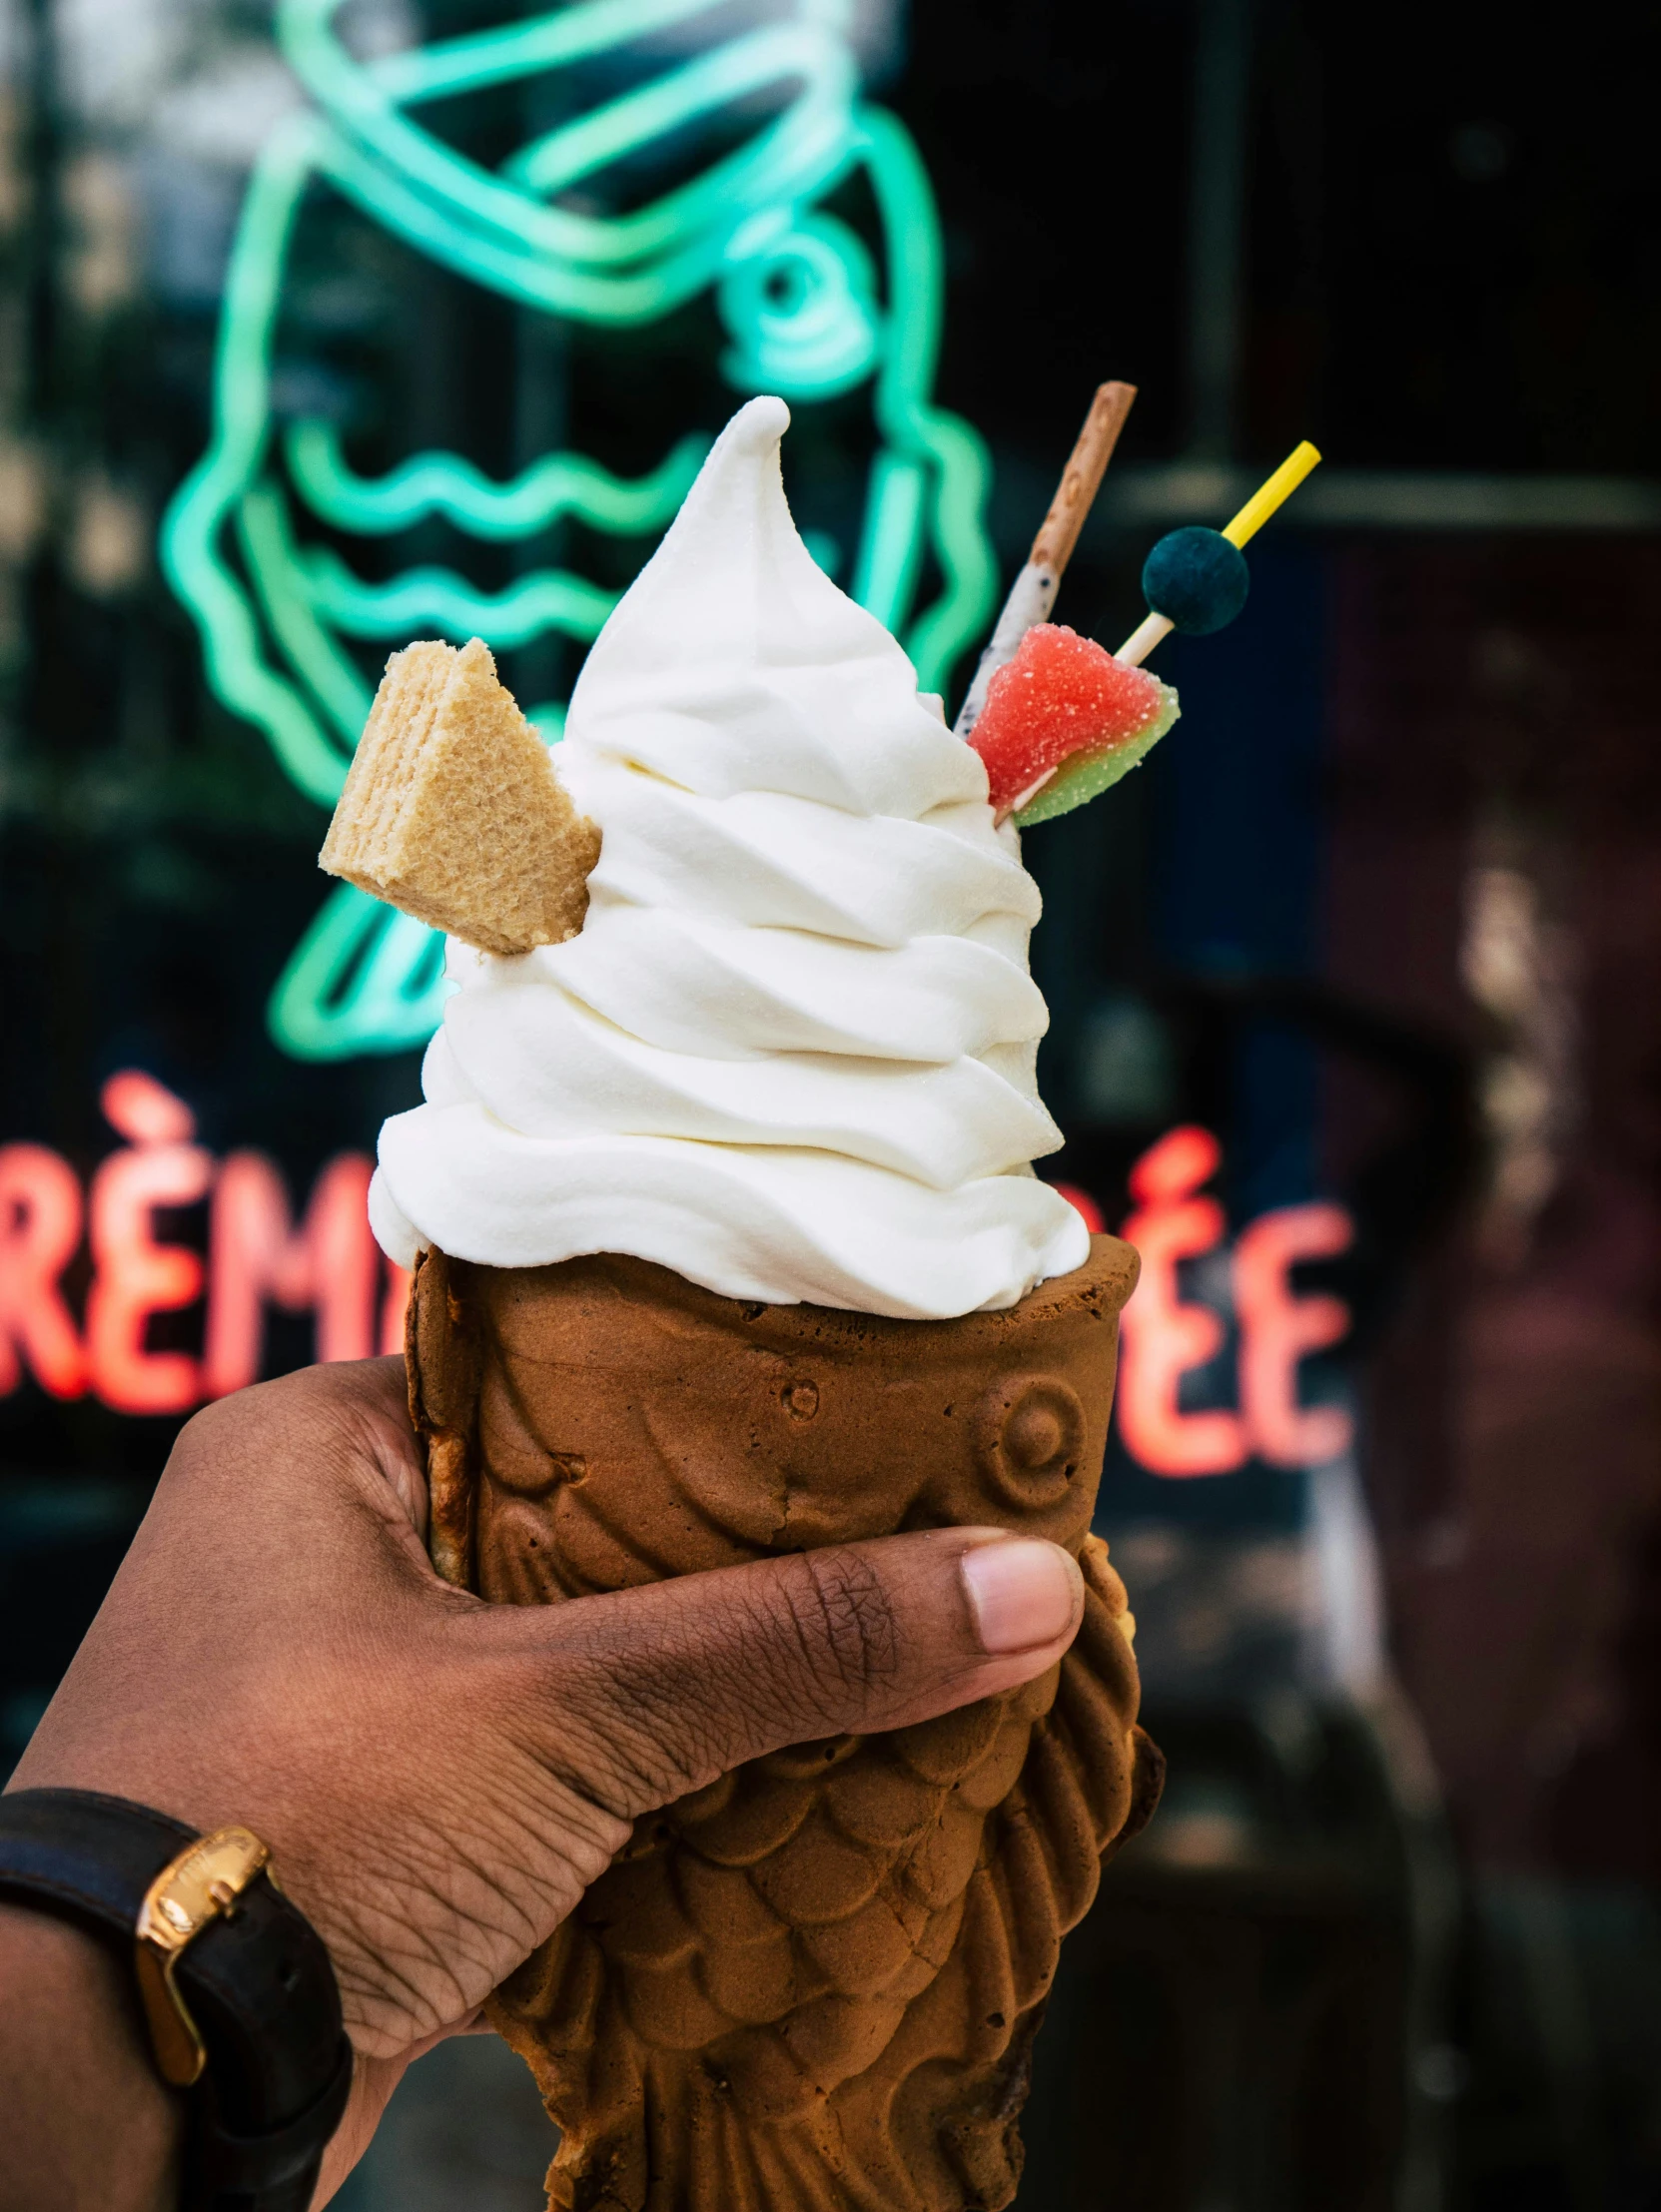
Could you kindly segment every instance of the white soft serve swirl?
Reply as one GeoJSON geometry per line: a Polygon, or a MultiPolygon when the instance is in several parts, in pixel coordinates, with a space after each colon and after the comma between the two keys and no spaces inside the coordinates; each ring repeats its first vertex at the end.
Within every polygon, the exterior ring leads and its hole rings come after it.
{"type": "Polygon", "coordinates": [[[504,960],[450,945],[455,992],[423,1066],[424,1106],[386,1122],[370,1209],[381,1243],[407,1267],[423,1244],[494,1267],[532,1266],[598,1250],[638,1255],[736,1297],[935,1318],[1013,1304],[1038,1281],[1083,1264],[1089,1242],[1079,1214],[1029,1169],[1062,1139],[1036,1095],[1033,1061],[1048,1013],[1027,969],[1027,942],[1041,905],[1012,830],[995,830],[980,759],[950,733],[895,639],[821,573],[794,530],[779,477],[785,403],[758,397],[730,421],[660,548],[611,617],[582,670],[557,763],[574,799],[604,834],[585,927],[573,941],[504,960]]]}

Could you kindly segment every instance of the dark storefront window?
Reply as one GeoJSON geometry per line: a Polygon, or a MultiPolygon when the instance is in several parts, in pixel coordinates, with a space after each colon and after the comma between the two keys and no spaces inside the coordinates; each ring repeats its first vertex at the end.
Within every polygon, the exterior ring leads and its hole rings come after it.
{"type": "MultiPolygon", "coordinates": [[[[1661,274],[1654,25],[1601,0],[1547,39],[1489,5],[1360,12],[1295,0],[708,0],[706,5],[432,0],[3,0],[0,71],[0,1771],[18,1755],[109,1581],[183,1418],[216,1395],[307,1361],[397,1347],[406,1282],[369,1239],[362,1203],[380,1120],[411,1104],[443,991],[434,940],[317,872],[315,854],[381,662],[414,635],[482,633],[550,740],[588,640],[661,531],[716,428],[755,389],[790,397],[789,491],[816,558],[896,629],[954,704],[1100,378],[1142,391],[1057,612],[1110,647],[1137,626],[1147,548],[1177,523],[1220,522],[1301,436],[1326,460],[1251,552],[1251,599],[1235,628],[1161,649],[1184,719],[1142,773],[1026,843],[1047,900],[1033,959],[1055,1019],[1040,1074],[1068,1146],[1042,1169],[1145,1251],[1098,1522],[1132,1591],[1150,1726],[1172,1760],[1169,1798],[1070,1946],[1037,2059],[1022,2207],[1149,2212],[1635,2212],[1661,2195],[1661,274]],[[628,256],[605,226],[644,210],[658,228],[628,256]]],[[[343,2204],[359,2212],[529,2212],[549,2143],[518,2063],[485,2039],[422,2060],[343,2204]]]]}

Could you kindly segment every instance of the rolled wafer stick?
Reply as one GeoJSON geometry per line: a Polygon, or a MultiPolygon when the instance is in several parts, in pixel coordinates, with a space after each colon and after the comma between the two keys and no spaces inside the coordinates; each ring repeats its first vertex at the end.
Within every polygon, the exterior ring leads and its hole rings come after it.
{"type": "Polygon", "coordinates": [[[1100,385],[1051,505],[1029,555],[1010,592],[956,721],[956,734],[966,741],[979,720],[993,675],[1015,656],[1028,629],[1049,619],[1061,581],[1136,396],[1137,386],[1113,379],[1100,385]]]}
{"type": "Polygon", "coordinates": [[[1033,544],[1028,561],[1032,567],[1053,571],[1058,581],[1068,565],[1137,394],[1137,386],[1113,379],[1100,385],[1051,506],[1033,544]]]}

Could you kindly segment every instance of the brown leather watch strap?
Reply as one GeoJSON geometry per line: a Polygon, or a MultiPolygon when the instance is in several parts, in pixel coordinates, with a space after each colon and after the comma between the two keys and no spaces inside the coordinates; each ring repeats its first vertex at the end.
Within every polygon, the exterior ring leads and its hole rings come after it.
{"type": "MultiPolygon", "coordinates": [[[[303,1914],[274,1884],[262,1859],[230,1898],[232,1908],[204,1914],[171,1956],[171,1978],[182,2012],[198,2032],[206,2063],[190,2096],[183,2212],[307,2212],[324,2151],[344,2111],[354,2073],[334,1973],[325,1946],[303,1914]]],[[[152,1809],[92,1793],[51,1790],[0,1795],[0,1897],[57,1914],[104,1938],[132,1966],[142,1914],[158,1879],[199,1841],[193,1830],[152,1809]]],[[[167,1891],[188,1901],[190,1890],[167,1891]]]]}

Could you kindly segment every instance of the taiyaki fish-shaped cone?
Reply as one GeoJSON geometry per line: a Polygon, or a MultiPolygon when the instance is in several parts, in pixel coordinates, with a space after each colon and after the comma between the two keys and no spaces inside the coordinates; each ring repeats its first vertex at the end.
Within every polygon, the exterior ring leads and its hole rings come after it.
{"type": "Polygon", "coordinates": [[[750,1764],[649,1819],[556,1934],[495,1994],[489,2018],[531,2066],[562,2139],[548,2179],[552,2205],[643,2212],[993,2212],[1015,2194],[1029,2054],[1065,1933],[1092,1903],[1103,1858],[1149,1818],[1160,1792],[1160,1757],[1136,1726],[1139,1690],[1123,1587],[1090,1529],[1114,1389],[1118,1315],[1136,1280],[1137,1255],[1117,1239],[1095,1237],[1087,1264],[1005,1308],[937,1322],[727,1299],[645,1260],[601,1254],[523,1270],[468,1265],[430,1251],[417,1268],[409,1337],[412,1406],[432,1466],[434,1553],[451,1578],[498,1603],[550,1603],[785,1552],[919,1527],[995,1523],[1063,1543],[1082,1561],[1089,1593],[1083,1630],[1062,1665],[1023,1689],[889,1735],[816,1743],[750,1764]]]}
{"type": "Polygon", "coordinates": [[[321,868],[487,953],[511,955],[566,941],[581,929],[588,905],[587,880],[599,856],[600,834],[575,809],[541,740],[498,679],[488,647],[476,638],[458,650],[440,642],[417,642],[391,657],[320,857],[321,868]]]}

